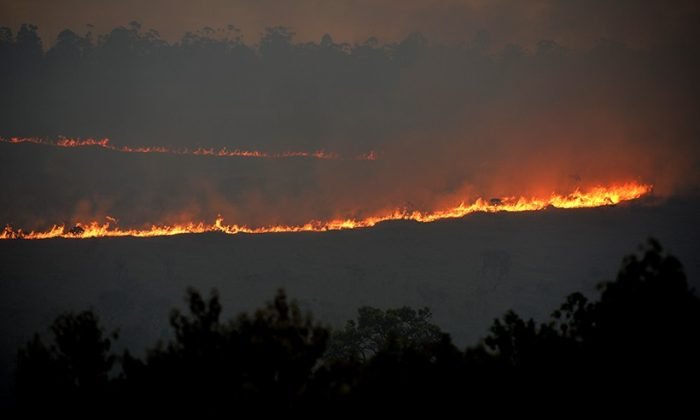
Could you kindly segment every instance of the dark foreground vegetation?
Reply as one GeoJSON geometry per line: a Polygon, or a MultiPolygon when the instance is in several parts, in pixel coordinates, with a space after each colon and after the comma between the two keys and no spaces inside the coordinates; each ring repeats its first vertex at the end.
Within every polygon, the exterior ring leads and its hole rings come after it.
{"type": "Polygon", "coordinates": [[[261,413],[281,411],[346,413],[337,409],[359,410],[380,407],[395,409],[487,408],[493,413],[566,403],[574,410],[602,403],[627,401],[637,408],[663,400],[679,405],[693,404],[700,364],[700,300],[688,286],[681,264],[652,239],[639,256],[627,256],[615,281],[601,284],[599,299],[589,300],[579,292],[568,296],[547,322],[539,323],[509,312],[495,322],[482,342],[463,351],[453,345],[449,336],[430,322],[430,310],[360,308],[356,321],[349,321],[344,329],[334,332],[304,313],[280,291],[263,309],[222,321],[220,300],[214,290],[207,299],[194,290],[187,290],[188,314],[174,309],[169,320],[175,333],[170,341],[156,344],[142,360],[129,354],[115,355],[110,350],[117,333],[106,333],[94,312],[66,313],[53,321],[49,343],[37,335],[18,352],[15,411],[20,414],[40,412],[79,414],[100,417],[132,414],[211,416],[231,416],[253,410],[261,413]]]}

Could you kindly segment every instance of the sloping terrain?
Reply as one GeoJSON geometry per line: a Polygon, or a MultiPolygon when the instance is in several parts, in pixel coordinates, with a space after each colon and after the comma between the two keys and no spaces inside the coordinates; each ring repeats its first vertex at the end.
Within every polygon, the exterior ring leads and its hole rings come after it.
{"type": "Polygon", "coordinates": [[[550,210],[528,213],[476,214],[460,219],[424,224],[409,222],[384,223],[375,228],[323,233],[240,235],[209,234],[139,239],[129,238],[31,241],[13,240],[0,242],[0,320],[2,381],[7,384],[16,350],[36,331],[44,331],[59,312],[94,307],[108,328],[120,328],[118,347],[126,346],[138,353],[169,333],[168,315],[171,308],[181,306],[185,290],[189,285],[205,292],[215,287],[221,294],[226,316],[258,307],[281,286],[319,319],[338,326],[353,317],[359,305],[393,307],[403,305],[431,307],[436,322],[453,336],[459,346],[473,343],[485,334],[493,318],[512,308],[525,316],[546,317],[569,292],[580,291],[593,295],[596,283],[614,278],[623,256],[630,253],[649,236],[654,236],[684,263],[691,285],[700,286],[700,259],[698,252],[697,210],[700,206],[692,200],[676,200],[654,205],[639,202],[611,207],[582,210],[550,210]]]}

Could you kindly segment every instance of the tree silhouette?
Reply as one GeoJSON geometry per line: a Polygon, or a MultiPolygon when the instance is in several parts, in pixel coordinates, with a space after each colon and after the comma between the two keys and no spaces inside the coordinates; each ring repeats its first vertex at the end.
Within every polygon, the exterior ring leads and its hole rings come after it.
{"type": "Polygon", "coordinates": [[[109,391],[109,374],[117,358],[110,352],[112,340],[117,338],[117,332],[107,334],[99,324],[99,319],[95,313],[89,310],[78,313],[66,313],[59,316],[50,327],[52,340],[47,346],[37,333],[30,342],[18,352],[16,382],[20,408],[29,412],[44,411],[63,408],[78,412],[99,406],[109,391]]]}
{"type": "Polygon", "coordinates": [[[651,239],[640,256],[632,255],[625,258],[623,265],[615,281],[601,284],[602,295],[595,309],[597,317],[592,342],[594,354],[601,363],[601,368],[621,376],[634,378],[639,383],[647,383],[651,379],[658,380],[662,377],[668,380],[672,377],[685,377],[689,379],[700,372],[700,361],[697,356],[700,352],[700,300],[689,287],[682,266],[676,258],[665,253],[657,241],[651,239]]]}
{"type": "MultiPolygon", "coordinates": [[[[35,25],[24,25],[16,32],[0,27],[0,84],[4,99],[13,106],[1,104],[0,123],[7,135],[33,135],[106,136],[118,143],[144,143],[155,134],[167,133],[174,146],[192,147],[191,138],[208,137],[209,146],[251,148],[268,138],[267,149],[289,148],[290,131],[298,133],[296,147],[322,148],[338,145],[323,138],[325,133],[347,132],[353,143],[343,145],[355,152],[368,152],[379,139],[419,124],[435,126],[455,119],[465,109],[476,109],[487,99],[497,99],[517,80],[525,86],[536,85],[542,89],[533,100],[538,104],[551,97],[549,105],[556,108],[562,99],[561,86],[584,86],[603,94],[613,89],[654,93],[656,89],[689,90],[688,75],[698,66],[691,61],[662,82],[674,85],[647,82],[657,79],[652,66],[639,68],[639,52],[619,44],[601,43],[589,51],[569,51],[552,41],[540,41],[531,53],[526,46],[508,45],[495,55],[485,30],[477,33],[472,43],[455,45],[431,42],[418,32],[392,43],[382,43],[374,37],[353,45],[338,43],[326,34],[317,42],[299,42],[290,28],[276,25],[265,29],[257,43],[244,43],[239,29],[232,25],[189,32],[176,42],[166,42],[156,32],[134,21],[98,36],[69,30],[61,31],[55,40],[41,40],[35,25]],[[397,120],[377,122],[379,110],[390,110],[397,120]],[[173,119],[184,120],[179,130],[167,130],[173,119]],[[647,78],[629,78],[629,69],[641,72],[647,78]],[[129,137],[124,136],[124,119],[130,123],[129,137]],[[342,116],[351,112],[355,117],[348,123],[342,116]],[[576,54],[568,68],[566,54],[576,54]],[[600,72],[608,77],[596,77],[593,85],[589,79],[600,72]],[[242,140],[248,138],[258,143],[247,144],[242,140]],[[38,133],[37,120],[43,121],[38,133]]],[[[674,51],[657,51],[658,57],[649,52],[642,56],[648,60],[660,62],[674,51]]],[[[619,112],[611,100],[610,111],[619,112]]],[[[527,93],[509,88],[506,92],[527,93]]]]}
{"type": "Polygon", "coordinates": [[[400,308],[383,310],[367,306],[359,308],[357,321],[353,320],[348,321],[344,329],[334,332],[329,347],[327,357],[334,359],[358,359],[366,361],[379,351],[387,347],[391,344],[405,347],[427,345],[440,341],[443,333],[439,327],[430,322],[432,314],[429,308],[425,307],[417,310],[406,306],[400,308]]]}
{"type": "Polygon", "coordinates": [[[590,301],[580,293],[570,295],[548,322],[540,324],[531,319],[526,321],[513,312],[509,312],[500,320],[496,320],[484,342],[486,353],[490,353],[497,363],[508,366],[509,379],[524,373],[527,380],[537,378],[555,390],[554,383],[565,382],[580,386],[589,381],[599,382],[598,388],[611,392],[619,387],[637,390],[656,389],[662,383],[677,375],[690,377],[700,372],[697,356],[700,351],[700,300],[689,287],[681,265],[676,258],[665,253],[658,242],[652,239],[642,250],[641,258],[635,255],[627,256],[615,281],[600,284],[601,296],[599,301],[590,301]],[[578,378],[581,382],[572,381],[572,376],[578,378]]]}
{"type": "Polygon", "coordinates": [[[102,413],[98,407],[112,403],[111,414],[123,416],[138,408],[144,414],[210,417],[253,411],[265,414],[281,410],[302,413],[337,410],[401,409],[462,407],[466,397],[471,407],[489,408],[496,414],[514,407],[546,408],[543,401],[572,404],[623,403],[622,392],[652,401],[671,395],[678,404],[693,395],[700,351],[700,301],[688,285],[679,260],[665,253],[657,241],[651,240],[639,256],[627,256],[615,281],[602,284],[600,300],[590,300],[580,293],[570,294],[549,320],[539,323],[510,311],[494,322],[482,343],[460,352],[444,332],[430,322],[430,310],[405,308],[383,310],[362,306],[357,321],[351,321],[328,342],[330,330],[314,321],[280,290],[272,301],[251,315],[245,313],[227,322],[221,320],[222,308],[216,290],[206,299],[193,289],[186,291],[188,314],[174,309],[170,318],[174,338],[151,349],[143,360],[126,352],[121,359],[122,374],[109,376],[116,358],[110,354],[111,342],[92,311],[61,315],[51,326],[53,341],[47,347],[38,335],[19,351],[17,371],[18,412],[102,413]]]}
{"type": "Polygon", "coordinates": [[[16,51],[18,55],[19,62],[28,68],[33,65],[36,66],[42,58],[43,54],[43,49],[41,40],[37,32],[38,28],[36,25],[26,24],[22,24],[16,36],[16,51]]]}
{"type": "Polygon", "coordinates": [[[304,316],[296,303],[288,301],[283,291],[278,292],[274,300],[251,316],[242,314],[228,324],[220,321],[221,306],[216,291],[205,301],[197,291],[190,289],[186,296],[190,313],[185,315],[175,309],[170,319],[176,338],[166,344],[160,344],[148,354],[144,362],[127,355],[124,362],[125,381],[128,385],[128,392],[136,405],[150,407],[155,413],[166,407],[176,413],[209,414],[224,413],[233,404],[240,408],[248,407],[289,408],[303,399],[306,385],[318,360],[325,350],[329,331],[314,322],[310,315],[304,316]]]}

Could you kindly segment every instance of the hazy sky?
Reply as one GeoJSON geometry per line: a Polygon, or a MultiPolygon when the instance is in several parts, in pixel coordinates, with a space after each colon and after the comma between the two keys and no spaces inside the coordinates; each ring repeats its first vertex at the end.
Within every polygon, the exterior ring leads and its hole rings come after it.
{"type": "Polygon", "coordinates": [[[362,41],[374,35],[382,41],[392,41],[418,30],[432,39],[456,41],[470,41],[478,30],[488,30],[495,44],[509,43],[530,44],[541,39],[552,39],[568,45],[587,44],[601,37],[611,37],[635,44],[691,37],[696,34],[698,2],[691,0],[664,1],[652,0],[540,0],[524,1],[502,0],[401,0],[202,0],[198,1],[176,0],[0,0],[0,24],[16,28],[22,23],[37,23],[44,38],[52,41],[64,27],[80,33],[87,31],[87,24],[95,25],[94,31],[100,33],[135,20],[139,21],[147,28],[157,29],[165,39],[176,40],[185,32],[194,31],[206,26],[217,27],[233,24],[241,29],[247,42],[256,41],[265,26],[280,25],[290,26],[302,40],[318,40],[325,33],[329,33],[336,39],[350,42],[362,41]]]}

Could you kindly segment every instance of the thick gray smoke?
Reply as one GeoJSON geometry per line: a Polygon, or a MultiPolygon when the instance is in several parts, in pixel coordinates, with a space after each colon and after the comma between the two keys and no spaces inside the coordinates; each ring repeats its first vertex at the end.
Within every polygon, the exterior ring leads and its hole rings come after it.
{"type": "MultiPolygon", "coordinates": [[[[230,25],[163,39],[137,22],[101,34],[64,31],[54,40],[42,40],[33,25],[0,31],[0,136],[109,137],[113,143],[132,146],[223,147],[277,152],[327,150],[347,157],[376,151],[377,161],[291,159],[281,160],[128,154],[92,149],[60,149],[34,145],[0,145],[3,198],[0,222],[32,228],[49,224],[114,216],[127,224],[161,223],[190,220],[212,220],[219,212],[230,222],[251,224],[302,223],[310,219],[363,216],[394,208],[430,210],[481,197],[549,194],[600,184],[631,181],[653,183],[659,196],[694,191],[698,186],[700,124],[696,118],[700,100],[700,51],[689,18],[699,15],[691,3],[665,7],[662,2],[585,2],[546,1],[525,5],[497,2],[442,2],[432,7],[425,2],[404,2],[394,10],[384,1],[364,9],[351,2],[319,6],[320,20],[308,19],[295,8],[279,21],[292,21],[294,28],[268,27],[259,38],[230,25]],[[338,22],[340,10],[353,25],[354,33],[338,22]],[[318,41],[308,41],[316,33],[330,32],[318,41]],[[438,15],[454,17],[439,25],[438,15]],[[379,26],[380,17],[395,16],[379,26]],[[369,37],[376,32],[385,42],[369,37]]],[[[269,1],[245,5],[247,26],[262,25],[277,17],[269,1]]],[[[176,15],[157,22],[168,28],[179,22],[176,15]]],[[[170,9],[184,16],[188,8],[184,5],[170,9]]]]}

